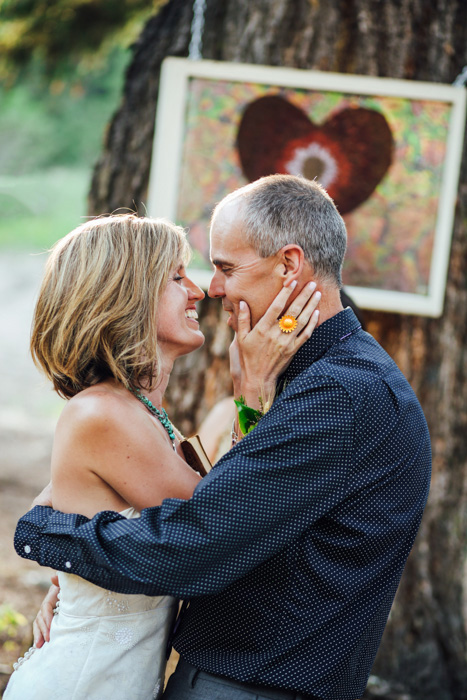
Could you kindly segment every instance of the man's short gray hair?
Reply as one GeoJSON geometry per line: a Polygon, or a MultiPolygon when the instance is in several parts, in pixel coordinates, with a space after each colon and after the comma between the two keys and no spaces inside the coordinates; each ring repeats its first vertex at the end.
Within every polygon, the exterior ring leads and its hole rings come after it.
{"type": "Polygon", "coordinates": [[[311,265],[316,276],[324,281],[334,283],[340,288],[342,284],[341,272],[346,249],[347,236],[345,224],[331,198],[320,184],[313,180],[287,175],[272,175],[260,179],[234,192],[227,199],[242,196],[242,217],[247,241],[261,257],[270,257],[287,244],[296,244],[302,248],[306,259],[311,265]]]}

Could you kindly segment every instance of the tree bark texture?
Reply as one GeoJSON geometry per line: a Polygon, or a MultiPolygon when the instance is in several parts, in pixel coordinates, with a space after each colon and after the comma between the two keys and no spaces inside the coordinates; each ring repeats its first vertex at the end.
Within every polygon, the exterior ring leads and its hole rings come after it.
{"type": "MultiPolygon", "coordinates": [[[[465,605],[465,576],[467,505],[467,224],[467,168],[464,161],[458,194],[444,314],[440,320],[376,312],[366,312],[367,327],[398,364],[416,390],[429,424],[433,447],[433,478],[430,498],[419,536],[406,568],[374,668],[375,673],[406,688],[410,698],[429,700],[467,700],[465,605]]],[[[207,0],[202,56],[208,59],[450,83],[467,63],[467,3],[462,0],[207,0]]],[[[108,129],[102,154],[96,166],[89,198],[89,214],[97,214],[126,206],[144,211],[142,204],[146,201],[161,61],[168,55],[187,57],[193,11],[192,0],[170,0],[145,28],[134,48],[133,60],[127,72],[122,102],[108,129]]],[[[179,361],[167,396],[168,410],[184,432],[189,433],[215,402],[230,392],[227,355],[230,336],[219,303],[207,299],[200,305],[202,326],[206,334],[205,348],[179,361]]]]}

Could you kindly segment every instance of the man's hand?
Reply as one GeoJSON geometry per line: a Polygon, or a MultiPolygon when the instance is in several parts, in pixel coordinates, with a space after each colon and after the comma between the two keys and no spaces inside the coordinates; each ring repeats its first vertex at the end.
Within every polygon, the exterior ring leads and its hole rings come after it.
{"type": "Polygon", "coordinates": [[[43,506],[47,506],[52,507],[52,484],[50,481],[48,484],[41,492],[32,502],[31,507],[32,508],[38,505],[43,506]]]}
{"type": "Polygon", "coordinates": [[[51,576],[52,585],[42,603],[39,611],[33,623],[33,628],[34,644],[36,648],[41,648],[45,642],[50,641],[50,630],[55,608],[58,602],[58,596],[60,589],[58,583],[58,575],[51,576]]]}

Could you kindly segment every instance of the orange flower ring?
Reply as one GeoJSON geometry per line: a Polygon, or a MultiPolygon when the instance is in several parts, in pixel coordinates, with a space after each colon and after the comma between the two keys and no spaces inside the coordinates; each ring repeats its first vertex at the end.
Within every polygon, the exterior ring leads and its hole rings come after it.
{"type": "Polygon", "coordinates": [[[283,333],[289,333],[293,331],[297,327],[298,321],[294,316],[290,315],[285,315],[278,321],[280,328],[283,333]]]}

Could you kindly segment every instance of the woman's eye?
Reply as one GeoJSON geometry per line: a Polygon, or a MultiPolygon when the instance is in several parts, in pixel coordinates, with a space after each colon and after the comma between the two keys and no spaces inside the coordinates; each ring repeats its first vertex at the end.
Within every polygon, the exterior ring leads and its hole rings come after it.
{"type": "Polygon", "coordinates": [[[173,278],[173,282],[174,281],[178,282],[184,279],[183,277],[179,275],[175,275],[173,278]]]}

